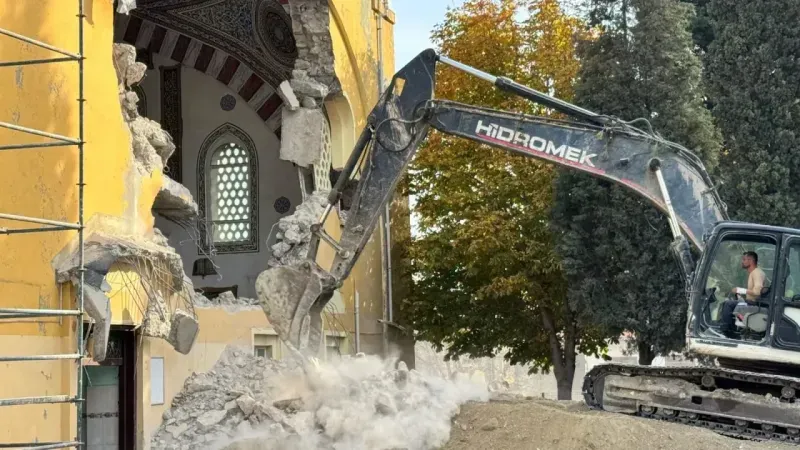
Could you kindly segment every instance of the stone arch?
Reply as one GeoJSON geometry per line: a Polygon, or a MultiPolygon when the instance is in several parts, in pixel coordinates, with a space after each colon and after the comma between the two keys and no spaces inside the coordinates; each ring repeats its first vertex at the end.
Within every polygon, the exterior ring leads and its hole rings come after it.
{"type": "MultiPolygon", "coordinates": [[[[198,155],[198,163],[197,194],[198,198],[200,242],[198,242],[198,254],[255,252],[259,251],[258,226],[259,207],[258,196],[258,158],[256,145],[245,131],[230,123],[225,123],[210,133],[203,142],[198,155]],[[211,183],[229,183],[229,180],[210,179],[212,159],[219,151],[227,149],[228,146],[243,151],[246,156],[243,160],[237,160],[237,167],[246,167],[249,173],[242,179],[232,180],[237,185],[230,187],[231,191],[242,195],[220,196],[220,200],[227,202],[223,207],[239,209],[244,205],[244,211],[231,212],[232,217],[227,217],[228,212],[222,211],[227,216],[218,219],[216,214],[209,210],[209,187],[211,183]],[[227,228],[222,230],[215,228],[213,223],[218,220],[234,220],[247,223],[247,233],[240,240],[215,242],[218,231],[227,232],[227,228]]],[[[220,176],[241,174],[233,167],[218,167],[220,176]]]]}
{"type": "Polygon", "coordinates": [[[201,72],[224,84],[239,95],[274,132],[279,128],[283,100],[276,90],[279,84],[290,77],[298,52],[292,28],[292,20],[284,5],[275,0],[230,0],[223,2],[216,0],[138,0],[136,8],[129,15],[117,14],[115,26],[115,40],[132,45],[140,51],[161,55],[181,65],[201,72]]]}
{"type": "Polygon", "coordinates": [[[334,168],[339,169],[343,167],[356,142],[355,127],[355,120],[350,101],[345,93],[341,92],[330,97],[324,104],[331,130],[331,161],[334,168]]]}

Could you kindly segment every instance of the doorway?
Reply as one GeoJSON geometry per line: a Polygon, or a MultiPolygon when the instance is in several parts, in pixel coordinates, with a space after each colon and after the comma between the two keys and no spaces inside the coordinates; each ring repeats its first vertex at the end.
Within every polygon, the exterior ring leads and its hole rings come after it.
{"type": "Polygon", "coordinates": [[[136,333],[132,328],[112,326],[105,360],[85,366],[83,372],[86,401],[84,411],[85,424],[83,438],[87,450],[131,450],[135,448],[135,409],[136,390],[135,379],[136,357],[136,333]]]}

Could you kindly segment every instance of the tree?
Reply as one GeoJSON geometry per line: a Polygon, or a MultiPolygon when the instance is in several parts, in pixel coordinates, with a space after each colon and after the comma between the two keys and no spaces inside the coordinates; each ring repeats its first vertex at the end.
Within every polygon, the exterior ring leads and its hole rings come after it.
{"type": "MultiPolygon", "coordinates": [[[[552,212],[552,225],[558,236],[557,246],[569,284],[568,297],[574,309],[594,309],[593,316],[609,329],[628,330],[634,333],[640,364],[650,364],[654,356],[683,348],[687,307],[682,279],[668,248],[672,238],[666,217],[645,201],[619,186],[578,173],[562,171],[556,182],[556,200],[552,212]]],[[[663,137],[682,144],[699,155],[709,167],[714,165],[720,147],[718,134],[703,101],[701,65],[693,50],[690,26],[692,7],[674,0],[633,0],[611,1],[595,0],[589,18],[603,27],[601,38],[580,46],[581,68],[574,101],[581,106],[628,120],[645,117],[663,137]]]]}
{"type": "MultiPolygon", "coordinates": [[[[553,166],[448,135],[432,133],[414,160],[408,174],[409,193],[415,197],[420,236],[412,241],[408,253],[414,281],[412,292],[403,305],[404,316],[413,323],[418,339],[432,342],[439,352],[446,344],[449,356],[490,357],[507,349],[507,359],[513,364],[531,363],[532,371],[553,371],[557,381],[559,398],[570,399],[575,363],[576,351],[597,356],[603,347],[602,331],[584,326],[579,313],[566,303],[566,286],[547,221],[552,198],[553,166]]],[[[449,10],[443,23],[432,34],[441,53],[491,73],[501,74],[564,98],[570,98],[578,63],[574,55],[575,35],[582,33],[579,21],[562,13],[556,0],[467,0],[460,8],[449,10]],[[525,7],[530,17],[522,22],[515,19],[525,7]]],[[[529,113],[543,113],[542,109],[522,99],[501,92],[485,82],[447,67],[437,72],[436,96],[475,105],[529,113]]]]}
{"type": "Polygon", "coordinates": [[[796,1],[774,0],[754,2],[739,2],[732,0],[711,0],[707,6],[715,37],[708,50],[706,66],[709,92],[714,105],[713,114],[723,135],[726,147],[720,158],[718,177],[725,181],[719,192],[728,205],[730,214],[735,219],[760,223],[797,227],[800,222],[800,185],[797,181],[800,174],[800,64],[800,7],[796,1]]]}

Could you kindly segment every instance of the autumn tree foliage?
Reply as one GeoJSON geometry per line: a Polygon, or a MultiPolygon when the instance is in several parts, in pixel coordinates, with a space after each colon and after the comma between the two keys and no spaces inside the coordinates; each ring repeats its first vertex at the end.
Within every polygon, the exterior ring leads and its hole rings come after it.
{"type": "MultiPolygon", "coordinates": [[[[553,371],[557,381],[559,398],[570,398],[577,352],[596,355],[603,347],[603,330],[587,327],[581,312],[566,302],[567,285],[548,225],[548,212],[552,202],[554,169],[551,165],[433,131],[408,170],[408,188],[416,203],[414,208],[419,232],[407,251],[414,282],[411,294],[403,304],[403,316],[413,324],[418,339],[433,343],[439,351],[446,344],[450,356],[485,357],[507,349],[510,363],[530,363],[534,370],[553,371]]],[[[564,99],[570,99],[579,65],[574,53],[575,39],[584,33],[583,23],[564,14],[556,0],[467,0],[462,6],[448,11],[444,22],[435,28],[433,38],[441,54],[493,74],[506,76],[564,99]]],[[[447,67],[439,68],[435,96],[470,104],[530,114],[545,114],[541,107],[500,91],[484,81],[447,67]]]]}
{"type": "MultiPolygon", "coordinates": [[[[557,197],[553,211],[553,225],[558,234],[558,252],[562,257],[569,285],[568,294],[571,303],[595,310],[594,318],[609,327],[633,331],[640,364],[649,364],[656,355],[682,349],[685,338],[686,301],[683,282],[668,248],[672,238],[665,216],[645,201],[619,186],[578,173],[564,170],[556,182],[557,197]]],[[[665,138],[683,145],[701,157],[709,169],[715,167],[720,147],[720,139],[704,101],[701,64],[692,41],[693,6],[676,0],[591,0],[587,17],[603,28],[601,38],[580,45],[582,65],[576,87],[575,103],[601,113],[629,120],[644,118],[665,138]]]]}

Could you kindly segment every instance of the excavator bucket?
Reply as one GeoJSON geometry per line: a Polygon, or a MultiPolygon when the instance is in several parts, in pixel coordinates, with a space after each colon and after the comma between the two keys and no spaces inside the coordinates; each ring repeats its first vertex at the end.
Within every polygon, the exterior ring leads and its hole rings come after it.
{"type": "Polygon", "coordinates": [[[261,273],[256,281],[256,289],[261,305],[271,324],[284,342],[293,347],[292,351],[314,355],[319,352],[322,342],[322,310],[332,295],[335,287],[335,279],[312,261],[306,261],[298,266],[281,266],[273,267],[261,273]]]}

